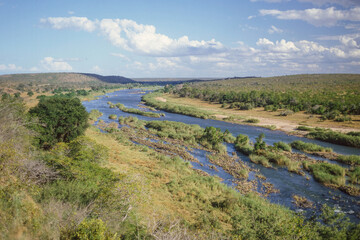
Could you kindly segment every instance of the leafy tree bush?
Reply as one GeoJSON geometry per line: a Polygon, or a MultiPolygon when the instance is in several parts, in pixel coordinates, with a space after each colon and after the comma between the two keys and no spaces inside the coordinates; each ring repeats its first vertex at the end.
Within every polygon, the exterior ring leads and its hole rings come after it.
{"type": "Polygon", "coordinates": [[[211,126],[212,127],[206,127],[206,128],[203,135],[200,140],[200,143],[206,147],[219,151],[224,151],[225,149],[221,146],[223,146],[222,143],[224,140],[224,134],[222,133],[220,128],[216,128],[211,126]]]}
{"type": "Polygon", "coordinates": [[[235,142],[235,146],[236,150],[237,150],[246,155],[250,155],[254,150],[254,148],[250,143],[249,137],[247,135],[239,134],[236,139],[235,142]]]}
{"type": "Polygon", "coordinates": [[[264,133],[261,133],[256,139],[256,141],[254,145],[254,149],[255,151],[264,150],[266,149],[266,144],[263,140],[264,136],[265,137],[264,133]]]}
{"type": "Polygon", "coordinates": [[[39,119],[39,124],[34,128],[39,134],[37,138],[39,145],[44,148],[47,149],[59,142],[68,142],[83,134],[88,126],[88,114],[84,106],[83,106],[78,98],[70,98],[62,96],[50,97],[42,98],[36,107],[30,109],[29,113],[39,119]]]}

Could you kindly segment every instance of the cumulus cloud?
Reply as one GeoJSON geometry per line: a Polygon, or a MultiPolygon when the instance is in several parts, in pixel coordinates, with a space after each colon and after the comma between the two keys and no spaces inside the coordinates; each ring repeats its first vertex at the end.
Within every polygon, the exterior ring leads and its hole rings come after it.
{"type": "Polygon", "coordinates": [[[124,49],[144,55],[161,57],[164,56],[174,56],[197,55],[208,54],[221,51],[224,51],[224,46],[219,42],[214,39],[207,41],[190,40],[186,35],[176,39],[171,38],[163,34],[157,33],[155,26],[139,24],[132,20],[124,19],[105,19],[92,21],[84,17],[51,17],[46,19],[41,19],[41,23],[48,24],[55,29],[61,29],[70,28],[79,29],[90,32],[96,30],[106,37],[113,45],[124,49]]]}
{"type": "MultiPolygon", "coordinates": [[[[186,36],[175,39],[157,32],[155,26],[140,24],[134,21],[126,19],[102,19],[93,21],[86,18],[50,18],[41,21],[56,29],[78,29],[89,31],[89,26],[93,26],[91,31],[99,35],[103,36],[115,46],[138,55],[147,56],[151,58],[139,58],[142,60],[134,61],[121,53],[111,53],[109,54],[128,61],[123,65],[126,72],[136,75],[141,71],[143,75],[150,74],[173,76],[185,76],[227,76],[231,71],[236,75],[259,75],[266,76],[278,74],[287,74],[309,72],[331,72],[338,71],[358,72],[354,66],[360,61],[360,40],[358,34],[338,36],[332,36],[333,40],[337,41],[337,45],[331,47],[322,45],[316,42],[307,40],[293,41],[282,39],[276,41],[265,38],[261,38],[257,41],[255,46],[248,46],[239,41],[237,47],[227,48],[214,39],[207,41],[191,40],[186,36]],[[84,24],[89,21],[89,24],[84,24]]],[[[41,69],[47,68],[56,71],[66,71],[73,70],[66,59],[56,59],[50,57],[43,59],[41,69]]],[[[289,19],[297,19],[303,12],[296,11],[287,15],[283,11],[275,10],[265,10],[274,12],[262,12],[263,15],[272,15],[289,19]]],[[[340,19],[345,19],[343,10],[339,10],[341,14],[336,14],[335,24],[340,19]]],[[[268,33],[280,33],[282,30],[272,25],[268,33]]],[[[309,15],[301,16],[311,21],[309,15]]],[[[102,70],[94,66],[93,71],[102,70]]],[[[319,18],[319,25],[324,20],[319,18]]]]}
{"type": "Polygon", "coordinates": [[[0,64],[0,71],[18,71],[22,70],[22,67],[18,66],[17,66],[14,64],[0,64]]]}
{"type": "Polygon", "coordinates": [[[42,24],[46,24],[51,26],[52,28],[56,29],[75,28],[73,29],[84,30],[90,32],[94,31],[96,27],[97,23],[97,21],[92,21],[85,17],[51,17],[47,18],[43,18],[39,20],[42,24]]]}
{"type": "Polygon", "coordinates": [[[45,57],[42,61],[41,59],[41,64],[44,69],[48,71],[70,71],[72,70],[72,66],[70,66],[70,64],[60,59],[55,59],[52,57],[45,57]]]}
{"type": "Polygon", "coordinates": [[[269,34],[280,33],[284,32],[283,31],[282,29],[278,28],[273,25],[272,25],[268,31],[269,34]]]}
{"type": "Polygon", "coordinates": [[[360,21],[360,7],[356,7],[348,10],[338,10],[334,7],[330,7],[325,9],[320,9],[316,8],[301,10],[289,10],[283,11],[274,9],[270,10],[263,9],[259,11],[262,16],[269,15],[274,16],[278,19],[287,20],[302,20],[316,26],[328,26],[326,27],[334,26],[340,21],[360,21]]]}

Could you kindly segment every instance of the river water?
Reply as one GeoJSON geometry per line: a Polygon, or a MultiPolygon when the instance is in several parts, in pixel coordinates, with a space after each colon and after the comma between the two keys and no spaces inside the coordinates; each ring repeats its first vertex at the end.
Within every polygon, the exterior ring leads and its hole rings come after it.
{"type": "MultiPolygon", "coordinates": [[[[109,114],[114,114],[125,117],[133,115],[142,120],[164,120],[181,122],[189,124],[197,124],[204,128],[208,126],[219,128],[224,132],[227,128],[235,137],[239,134],[247,134],[252,141],[262,133],[265,134],[265,142],[270,145],[276,142],[281,141],[288,143],[297,140],[301,140],[305,142],[311,142],[326,147],[330,147],[337,153],[348,155],[353,154],[360,155],[360,149],[337,145],[300,137],[292,136],[280,131],[273,131],[263,128],[252,126],[236,124],[216,120],[195,118],[179,114],[169,113],[161,111],[157,111],[157,113],[165,113],[165,117],[159,118],[152,118],[125,113],[117,109],[111,109],[107,103],[109,101],[115,104],[120,102],[129,108],[138,108],[142,97],[145,93],[138,89],[119,90],[118,91],[101,96],[96,100],[82,103],[90,113],[91,109],[96,109],[103,113],[102,120],[106,122],[117,121],[108,119],[109,114]]],[[[308,180],[304,177],[289,172],[283,168],[273,169],[267,168],[251,163],[248,157],[238,152],[238,156],[245,162],[254,169],[258,169],[267,179],[266,181],[272,183],[274,187],[280,190],[280,193],[272,194],[267,198],[272,202],[283,205],[297,211],[303,211],[292,203],[292,197],[294,194],[302,196],[313,202],[318,209],[324,203],[330,206],[335,207],[349,216],[352,221],[356,222],[360,222],[359,216],[360,210],[360,198],[350,196],[338,190],[328,188],[315,181],[312,177],[308,180]]],[[[219,172],[209,167],[210,163],[206,157],[206,152],[200,150],[196,150],[192,153],[203,165],[196,163],[192,163],[194,168],[203,170],[211,175],[216,175],[224,179],[223,183],[232,186],[232,176],[223,171],[220,167],[217,167],[219,172]]],[[[227,144],[228,152],[230,153],[235,151],[233,144],[227,144]]],[[[251,173],[249,177],[253,177],[251,173]]]]}

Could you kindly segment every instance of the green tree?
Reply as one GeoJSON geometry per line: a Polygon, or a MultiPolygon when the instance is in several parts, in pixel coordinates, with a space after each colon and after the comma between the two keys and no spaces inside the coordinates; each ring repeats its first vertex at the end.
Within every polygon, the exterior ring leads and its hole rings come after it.
{"type": "Polygon", "coordinates": [[[258,137],[257,139],[256,137],[256,141],[254,145],[254,149],[255,151],[260,150],[265,150],[266,148],[266,144],[263,140],[264,136],[265,137],[264,133],[261,133],[258,137]]]}
{"type": "Polygon", "coordinates": [[[78,98],[70,98],[62,96],[54,96],[40,99],[39,104],[28,112],[38,118],[40,124],[36,125],[35,129],[39,134],[37,137],[39,145],[44,148],[47,149],[59,142],[69,142],[79,136],[82,135],[88,126],[88,114],[84,106],[83,106],[78,98]]]}

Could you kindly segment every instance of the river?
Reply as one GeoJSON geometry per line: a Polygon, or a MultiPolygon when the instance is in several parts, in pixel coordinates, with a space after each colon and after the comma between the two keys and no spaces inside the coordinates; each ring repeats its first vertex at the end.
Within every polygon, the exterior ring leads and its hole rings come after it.
{"type": "MultiPolygon", "coordinates": [[[[300,137],[292,136],[280,131],[274,131],[267,129],[253,126],[236,124],[216,120],[195,118],[179,114],[169,113],[161,111],[157,111],[157,113],[165,113],[165,117],[160,118],[152,118],[125,113],[117,109],[111,109],[107,103],[109,101],[115,104],[120,102],[129,108],[138,108],[142,97],[145,93],[138,89],[119,90],[102,96],[98,99],[82,103],[90,113],[91,109],[96,109],[103,113],[102,120],[106,122],[117,121],[108,119],[109,114],[114,114],[125,117],[133,115],[142,120],[161,120],[176,121],[191,124],[197,124],[204,128],[208,126],[219,128],[224,132],[227,128],[235,137],[239,134],[246,134],[254,142],[261,132],[265,134],[265,142],[270,145],[276,142],[281,141],[288,143],[297,140],[301,140],[305,142],[311,142],[326,147],[330,147],[337,153],[348,155],[353,154],[360,155],[360,149],[337,145],[300,137]]],[[[259,169],[260,173],[266,177],[268,182],[272,183],[280,192],[275,194],[271,194],[268,198],[271,202],[283,205],[297,211],[304,211],[296,207],[292,202],[292,197],[294,194],[302,196],[313,202],[318,209],[324,203],[330,206],[334,207],[348,215],[353,222],[360,222],[359,216],[360,210],[360,198],[356,197],[350,196],[338,190],[328,188],[315,181],[312,177],[308,180],[304,177],[289,172],[283,168],[273,169],[267,168],[251,163],[248,157],[238,152],[238,156],[251,167],[255,169],[259,169]]],[[[212,175],[217,175],[223,179],[225,184],[232,185],[232,176],[228,174],[218,167],[219,171],[209,168],[209,164],[204,151],[196,150],[193,154],[203,165],[192,163],[193,167],[204,171],[212,175]]],[[[227,144],[229,154],[235,150],[233,144],[227,144]]]]}

